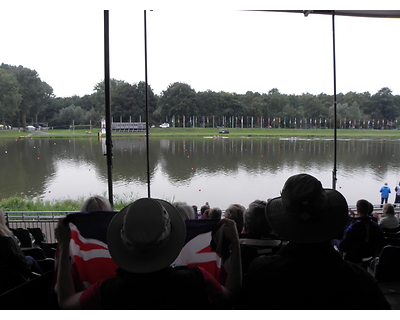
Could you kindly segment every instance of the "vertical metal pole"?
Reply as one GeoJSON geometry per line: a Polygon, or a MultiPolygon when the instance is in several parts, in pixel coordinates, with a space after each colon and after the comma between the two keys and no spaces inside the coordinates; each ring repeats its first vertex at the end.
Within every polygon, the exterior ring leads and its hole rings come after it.
{"type": "Polygon", "coordinates": [[[145,96],[146,106],[146,145],[147,153],[146,151],[147,159],[147,175],[148,195],[148,199],[149,197],[150,199],[151,195],[150,189],[151,191],[150,183],[151,185],[150,178],[150,171],[149,150],[149,116],[148,95],[148,87],[147,66],[147,25],[146,14],[146,10],[144,10],[144,37],[145,59],[145,92],[146,98],[145,96]]]}
{"type": "Polygon", "coordinates": [[[109,11],[104,9],[104,47],[105,69],[105,105],[106,127],[106,154],[107,158],[108,180],[109,201],[113,206],[113,193],[112,170],[112,149],[111,126],[111,113],[110,82],[109,43],[109,11]]]}
{"type": "Polygon", "coordinates": [[[337,178],[336,174],[337,172],[337,107],[336,86],[336,59],[335,38],[335,11],[333,11],[332,14],[332,24],[333,46],[333,65],[334,87],[334,102],[333,100],[334,106],[334,164],[332,182],[332,189],[336,190],[336,186],[337,178]]]}

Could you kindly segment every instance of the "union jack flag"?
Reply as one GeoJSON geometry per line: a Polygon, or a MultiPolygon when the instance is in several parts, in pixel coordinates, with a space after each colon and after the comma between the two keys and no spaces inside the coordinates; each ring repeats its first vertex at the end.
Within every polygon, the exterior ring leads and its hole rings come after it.
{"type": "MultiPolygon", "coordinates": [[[[74,213],[67,215],[64,222],[69,224],[71,231],[70,251],[71,261],[71,270],[76,292],[84,290],[93,284],[100,280],[110,278],[115,276],[118,267],[112,259],[107,247],[107,231],[110,223],[116,212],[98,211],[99,212],[79,213],[74,213]]],[[[222,236],[218,236],[218,230],[217,225],[218,221],[214,220],[185,220],[187,231],[185,245],[177,259],[172,264],[202,267],[223,285],[226,275],[222,266],[227,256],[227,250],[225,245],[221,246],[223,240],[222,236]]],[[[56,259],[57,261],[58,252],[56,252],[56,259]]],[[[56,289],[56,282],[54,286],[56,289]]]]}

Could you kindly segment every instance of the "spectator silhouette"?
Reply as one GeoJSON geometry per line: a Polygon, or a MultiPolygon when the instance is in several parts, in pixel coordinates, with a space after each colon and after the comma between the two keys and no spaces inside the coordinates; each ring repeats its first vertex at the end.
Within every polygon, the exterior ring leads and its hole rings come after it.
{"type": "Polygon", "coordinates": [[[395,216],[395,212],[394,207],[392,204],[388,203],[383,206],[382,213],[383,211],[383,213],[382,217],[377,216],[379,222],[379,226],[385,231],[389,231],[391,230],[395,231],[398,229],[399,225],[399,219],[395,216]]]}
{"type": "Polygon", "coordinates": [[[232,220],[225,219],[221,220],[220,225],[227,240],[231,245],[231,262],[226,283],[223,287],[209,274],[204,269],[197,267],[173,267],[169,265],[175,260],[184,244],[186,233],[184,220],[175,207],[165,201],[147,198],[143,198],[132,203],[117,213],[109,225],[107,239],[109,251],[113,259],[119,267],[116,277],[100,281],[81,292],[75,292],[71,274],[69,258],[69,246],[71,234],[69,227],[60,219],[56,231],[60,251],[57,280],[59,305],[64,308],[105,309],[190,309],[229,308],[239,292],[241,281],[240,249],[235,224],[232,220]]]}
{"type": "Polygon", "coordinates": [[[210,211],[209,209],[208,215],[209,219],[213,219],[220,220],[222,217],[222,210],[218,207],[213,207],[215,208],[210,208],[210,211]]]}
{"type": "Polygon", "coordinates": [[[31,273],[31,265],[35,263],[34,259],[31,257],[26,257],[19,246],[11,230],[7,227],[4,212],[0,209],[0,294],[29,280],[31,273]]]}
{"type": "Polygon", "coordinates": [[[395,196],[394,207],[396,207],[396,204],[400,203],[400,183],[399,181],[399,186],[398,184],[395,188],[396,195],[395,196]]]}
{"type": "Polygon", "coordinates": [[[112,205],[111,204],[108,199],[102,196],[92,196],[85,200],[80,210],[81,212],[100,211],[113,211],[112,205]]]}
{"type": "Polygon", "coordinates": [[[210,211],[210,206],[208,204],[204,204],[206,205],[201,206],[200,211],[200,218],[198,219],[209,219],[208,215],[209,209],[210,211]]]}
{"type": "Polygon", "coordinates": [[[384,242],[384,237],[383,232],[376,222],[374,222],[369,214],[371,206],[370,202],[364,199],[361,199],[356,202],[357,213],[353,223],[347,228],[339,245],[339,249],[344,255],[345,260],[361,264],[366,260],[367,260],[379,253],[383,246],[384,242]]]}
{"type": "Polygon", "coordinates": [[[272,256],[261,256],[253,261],[244,277],[242,293],[238,307],[242,309],[301,309],[305,310],[326,309],[342,310],[347,309],[390,309],[390,305],[386,300],[374,277],[362,268],[342,259],[340,255],[328,241],[343,229],[348,219],[347,203],[344,197],[335,190],[322,188],[320,181],[307,174],[299,174],[291,177],[286,181],[280,196],[269,201],[266,210],[267,219],[273,229],[284,239],[290,241],[278,253],[272,256]]]}
{"type": "Polygon", "coordinates": [[[198,218],[198,209],[197,205],[192,205],[192,206],[195,216],[196,221],[198,218]]]}
{"type": "Polygon", "coordinates": [[[260,200],[254,200],[249,206],[244,215],[244,226],[242,234],[240,234],[242,269],[243,274],[245,274],[251,262],[256,258],[262,255],[271,255],[275,253],[279,250],[281,244],[280,240],[271,238],[271,229],[265,215],[265,213],[267,202],[260,200]]]}
{"type": "Polygon", "coordinates": [[[193,207],[184,202],[174,202],[172,205],[177,209],[182,216],[184,220],[194,220],[196,219],[193,207]]]}
{"type": "Polygon", "coordinates": [[[239,204],[231,204],[225,211],[225,218],[227,218],[235,221],[238,232],[238,234],[241,234],[243,229],[244,223],[244,213],[246,209],[245,207],[239,204]]]}
{"type": "Polygon", "coordinates": [[[391,193],[391,189],[388,187],[388,183],[386,182],[385,181],[383,188],[382,186],[380,190],[381,196],[381,208],[382,208],[384,203],[388,203],[389,194],[391,193]]]}

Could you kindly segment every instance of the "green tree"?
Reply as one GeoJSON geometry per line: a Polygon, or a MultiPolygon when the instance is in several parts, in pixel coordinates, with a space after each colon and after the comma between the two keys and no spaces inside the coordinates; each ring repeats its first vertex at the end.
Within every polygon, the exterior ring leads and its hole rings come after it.
{"type": "MultiPolygon", "coordinates": [[[[144,81],[140,81],[135,87],[136,88],[135,92],[136,104],[135,108],[132,113],[132,114],[136,119],[141,118],[142,122],[145,120],[146,108],[146,84],[144,81]]],[[[158,102],[156,97],[150,85],[147,85],[148,102],[149,114],[149,119],[147,123],[152,124],[157,121],[154,118],[154,112],[156,111],[158,102]]]]}
{"type": "Polygon", "coordinates": [[[216,92],[209,90],[201,92],[197,92],[196,97],[197,104],[198,108],[198,113],[202,115],[215,116],[221,116],[220,107],[221,107],[220,94],[216,92]]]}
{"type": "MultiPolygon", "coordinates": [[[[94,87],[93,91],[94,91],[92,95],[91,94],[92,105],[96,110],[97,111],[103,113],[101,114],[105,114],[105,84],[104,80],[101,82],[97,83],[94,87]]],[[[113,79],[110,79],[110,92],[111,98],[112,100],[113,90],[114,90],[121,84],[127,83],[125,81],[113,79]]]]}
{"type": "Polygon", "coordinates": [[[118,120],[113,119],[118,122],[121,118],[124,121],[128,121],[130,115],[131,117],[133,112],[137,106],[137,102],[135,96],[135,90],[136,88],[128,83],[124,82],[119,82],[117,86],[111,90],[111,114],[113,118],[117,118],[118,120]]]}
{"type": "Polygon", "coordinates": [[[167,117],[178,116],[187,116],[197,114],[197,107],[196,94],[195,90],[191,88],[188,84],[177,82],[175,82],[168,87],[167,90],[163,91],[160,100],[160,104],[162,108],[162,112],[163,116],[167,117]]]}
{"type": "Polygon", "coordinates": [[[38,127],[38,117],[39,113],[44,111],[47,106],[48,106],[50,98],[53,94],[53,90],[51,86],[50,86],[45,82],[41,82],[38,88],[38,98],[37,103],[36,103],[31,106],[30,113],[32,116],[34,120],[33,121],[36,127],[38,127]]]}
{"type": "Polygon", "coordinates": [[[376,119],[388,120],[392,120],[396,119],[399,115],[399,106],[395,104],[395,100],[391,90],[385,86],[384,88],[380,89],[376,94],[371,97],[371,100],[375,108],[376,112],[376,119]]]}
{"type": "Polygon", "coordinates": [[[72,105],[65,108],[61,109],[58,115],[58,119],[54,119],[55,122],[59,125],[70,125],[74,124],[76,125],[81,124],[85,124],[85,112],[80,106],[76,106],[72,105]]]}
{"type": "Polygon", "coordinates": [[[100,123],[103,117],[102,114],[97,111],[96,110],[93,106],[90,110],[85,113],[84,118],[84,123],[93,125],[95,127],[100,127],[100,123]]]}
{"type": "Polygon", "coordinates": [[[328,116],[328,111],[323,105],[321,101],[314,95],[307,93],[306,94],[302,94],[301,99],[301,103],[304,109],[305,118],[314,119],[324,118],[328,116]]]}
{"type": "Polygon", "coordinates": [[[21,96],[19,93],[19,86],[16,77],[12,74],[1,68],[0,69],[0,111],[2,123],[3,125],[7,125],[11,124],[11,117],[17,113],[19,104],[21,100],[21,96]]]}
{"type": "Polygon", "coordinates": [[[22,122],[22,126],[24,131],[26,130],[26,118],[32,108],[38,107],[42,103],[44,98],[48,91],[47,90],[40,79],[37,72],[33,70],[26,68],[20,65],[19,67],[3,64],[2,63],[1,67],[15,76],[19,84],[19,92],[21,95],[21,99],[19,107],[20,118],[22,122]]]}
{"type": "Polygon", "coordinates": [[[281,111],[283,110],[284,106],[288,104],[289,100],[287,96],[280,93],[278,89],[276,88],[272,88],[268,93],[268,110],[269,112],[267,116],[272,117],[281,117],[281,111]]]}

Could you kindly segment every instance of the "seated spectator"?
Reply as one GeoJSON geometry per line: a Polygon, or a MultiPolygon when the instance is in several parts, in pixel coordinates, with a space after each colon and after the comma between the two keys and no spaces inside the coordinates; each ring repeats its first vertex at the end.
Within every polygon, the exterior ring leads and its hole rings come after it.
{"type": "Polygon", "coordinates": [[[184,202],[174,202],[172,205],[177,209],[182,216],[184,220],[196,220],[194,212],[193,207],[184,202]]]}
{"type": "Polygon", "coordinates": [[[247,234],[247,237],[251,237],[256,239],[267,238],[269,239],[271,236],[271,229],[265,215],[265,211],[267,202],[260,200],[255,200],[249,204],[249,208],[245,210],[244,217],[244,223],[243,234],[247,234]]]}
{"type": "Polygon", "coordinates": [[[245,207],[239,204],[231,204],[225,211],[225,218],[227,218],[235,221],[238,232],[238,234],[241,234],[243,229],[244,223],[244,213],[247,209],[245,207]]]}
{"type": "Polygon", "coordinates": [[[197,205],[192,205],[192,206],[195,216],[196,221],[199,217],[198,214],[198,209],[197,205]]]}
{"type": "Polygon", "coordinates": [[[31,266],[34,262],[33,257],[26,258],[16,241],[13,234],[9,229],[6,224],[4,213],[1,209],[0,212],[0,294],[13,288],[23,283],[29,279],[31,275],[31,266]]]}
{"type": "Polygon", "coordinates": [[[275,253],[279,250],[281,244],[280,240],[271,238],[271,229],[265,215],[265,211],[267,203],[261,200],[254,200],[249,206],[244,215],[244,228],[239,240],[241,247],[242,272],[245,274],[251,262],[256,258],[262,255],[271,255],[275,253]]]}
{"type": "Polygon", "coordinates": [[[211,207],[209,211],[208,214],[209,219],[211,219],[220,220],[222,217],[222,210],[220,208],[216,207],[212,208],[211,207]]]}
{"type": "Polygon", "coordinates": [[[345,199],[338,191],[330,189],[323,189],[320,181],[307,174],[299,174],[291,177],[286,181],[280,196],[269,201],[266,208],[267,219],[271,226],[281,238],[290,241],[277,254],[270,256],[261,256],[253,261],[244,277],[242,293],[238,303],[238,309],[310,310],[379,309],[390,309],[390,305],[386,300],[374,277],[362,268],[349,262],[343,260],[339,253],[329,243],[330,239],[340,232],[344,227],[348,219],[347,204],[345,199]]]}
{"type": "Polygon", "coordinates": [[[209,209],[210,211],[210,206],[207,204],[203,205],[200,209],[200,215],[199,219],[209,219],[208,215],[209,209]]]}
{"type": "Polygon", "coordinates": [[[231,245],[231,262],[225,287],[221,286],[214,278],[203,269],[198,267],[172,267],[171,263],[176,259],[184,244],[186,233],[184,220],[175,207],[166,202],[148,198],[144,198],[136,201],[124,208],[115,215],[109,226],[107,238],[108,246],[111,257],[119,267],[116,277],[99,281],[84,291],[75,292],[72,279],[69,252],[69,247],[71,232],[68,226],[60,219],[55,233],[59,243],[59,261],[57,279],[58,300],[61,308],[105,309],[193,309],[230,308],[239,291],[241,283],[241,272],[239,240],[234,221],[226,219],[221,220],[220,225],[227,240],[231,245]]]}
{"type": "Polygon", "coordinates": [[[113,211],[112,205],[110,203],[108,199],[102,196],[92,196],[85,200],[80,210],[81,212],[100,211],[113,211]]]}
{"type": "Polygon", "coordinates": [[[398,229],[399,225],[399,220],[395,215],[394,207],[392,204],[388,203],[384,205],[382,210],[383,214],[381,217],[378,217],[379,225],[382,229],[394,229],[394,230],[398,229]]]}
{"type": "Polygon", "coordinates": [[[344,255],[345,260],[361,264],[365,260],[375,256],[379,253],[383,246],[384,240],[383,232],[376,222],[373,222],[369,214],[371,210],[371,203],[364,199],[358,200],[356,205],[357,213],[353,223],[347,228],[341,241],[340,240],[339,249],[344,255]]]}

